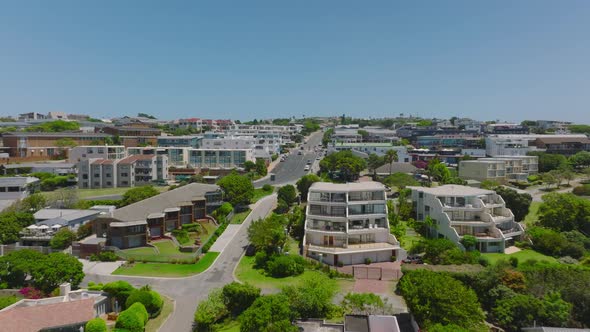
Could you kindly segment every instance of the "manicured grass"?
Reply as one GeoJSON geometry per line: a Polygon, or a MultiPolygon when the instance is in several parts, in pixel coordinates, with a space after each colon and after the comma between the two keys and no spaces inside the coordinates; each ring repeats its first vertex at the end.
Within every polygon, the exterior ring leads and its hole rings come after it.
{"type": "Polygon", "coordinates": [[[251,212],[251,209],[246,209],[248,210],[235,214],[231,220],[231,224],[241,224],[251,212]]]}
{"type": "Polygon", "coordinates": [[[198,274],[206,270],[215,260],[219,253],[217,252],[207,252],[196,264],[181,264],[159,263],[134,263],[130,265],[123,265],[113,272],[114,275],[148,276],[155,277],[184,277],[198,274]]]}
{"type": "Polygon", "coordinates": [[[294,284],[300,280],[305,276],[321,275],[322,272],[306,270],[302,275],[282,278],[275,278],[264,275],[262,270],[253,269],[254,261],[254,256],[244,256],[240,261],[236,270],[236,276],[241,282],[248,283],[260,288],[272,288],[279,289],[285,286],[294,284]]]}
{"type": "Polygon", "coordinates": [[[256,202],[262,198],[269,195],[273,193],[274,190],[273,188],[273,191],[265,191],[261,188],[259,188],[254,190],[254,195],[252,199],[251,198],[251,203],[255,203],[256,202]]]}
{"type": "Polygon", "coordinates": [[[156,332],[160,329],[161,325],[165,322],[168,316],[172,313],[174,308],[174,304],[172,300],[164,296],[161,296],[164,302],[161,313],[157,317],[153,319],[149,319],[145,327],[145,332],[156,332]]]}
{"type": "Polygon", "coordinates": [[[529,227],[534,225],[538,220],[538,212],[539,208],[542,203],[543,202],[532,202],[529,209],[529,213],[527,215],[524,220],[525,225],[529,226],[529,227]]]}
{"type": "MultiPolygon", "coordinates": [[[[112,195],[122,195],[131,188],[125,187],[120,187],[118,188],[113,188],[91,189],[76,189],[76,193],[79,199],[87,199],[91,197],[103,196],[112,195]]],[[[168,190],[168,187],[164,186],[154,186],[154,188],[160,192],[164,192],[168,190]]],[[[49,199],[54,195],[54,192],[41,192],[45,197],[49,199]]]]}
{"type": "Polygon", "coordinates": [[[525,249],[513,254],[493,253],[483,253],[482,256],[486,258],[493,264],[497,262],[502,259],[508,260],[511,257],[515,257],[519,259],[519,263],[525,262],[526,260],[533,259],[539,261],[544,261],[548,262],[553,263],[557,262],[557,260],[551,256],[547,256],[530,249],[525,249]]]}
{"type": "Polygon", "coordinates": [[[152,244],[157,247],[161,255],[189,255],[190,257],[190,253],[186,253],[180,252],[178,248],[176,247],[172,241],[168,240],[163,240],[165,241],[161,241],[153,242],[152,244]]]}
{"type": "Polygon", "coordinates": [[[192,253],[188,253],[180,252],[171,240],[160,240],[151,244],[157,247],[158,251],[151,247],[145,247],[122,250],[121,253],[126,260],[133,259],[137,261],[158,262],[169,262],[172,260],[190,260],[194,257],[192,253]]]}

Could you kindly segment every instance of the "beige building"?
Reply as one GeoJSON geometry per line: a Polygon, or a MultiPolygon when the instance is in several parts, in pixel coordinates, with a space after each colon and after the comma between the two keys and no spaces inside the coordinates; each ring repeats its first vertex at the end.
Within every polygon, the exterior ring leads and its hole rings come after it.
{"type": "Polygon", "coordinates": [[[459,177],[466,180],[476,180],[480,181],[489,180],[496,181],[502,183],[510,181],[527,181],[527,176],[538,173],[538,156],[501,156],[489,158],[481,158],[477,160],[461,161],[459,164],[459,177]]]}
{"type": "Polygon", "coordinates": [[[89,159],[83,160],[78,163],[78,184],[79,188],[86,189],[124,187],[132,187],[150,184],[156,181],[165,181],[168,177],[168,158],[164,155],[135,155],[126,158],[113,160],[105,159],[89,159]]]}

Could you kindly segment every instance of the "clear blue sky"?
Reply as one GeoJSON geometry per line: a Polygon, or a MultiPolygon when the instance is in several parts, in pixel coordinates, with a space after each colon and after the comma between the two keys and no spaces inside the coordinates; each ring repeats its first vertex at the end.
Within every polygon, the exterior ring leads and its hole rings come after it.
{"type": "Polygon", "coordinates": [[[107,117],[146,112],[167,119],[184,117],[227,118],[241,119],[344,114],[360,117],[394,116],[401,113],[432,117],[468,116],[478,119],[496,119],[519,121],[523,119],[557,119],[590,123],[590,0],[449,1],[326,1],[241,0],[237,1],[129,1],[52,1],[0,0],[0,115],[7,115],[30,111],[61,111],[107,117]]]}

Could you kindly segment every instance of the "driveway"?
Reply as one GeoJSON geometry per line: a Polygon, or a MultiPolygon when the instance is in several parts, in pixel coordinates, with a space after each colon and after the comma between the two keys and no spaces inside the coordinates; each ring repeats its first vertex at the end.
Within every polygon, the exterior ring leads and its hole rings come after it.
{"type": "Polygon", "coordinates": [[[159,278],[147,277],[115,276],[95,273],[87,274],[84,283],[91,281],[104,283],[119,280],[125,280],[137,287],[147,284],[151,285],[153,289],[175,300],[175,309],[172,314],[159,330],[163,332],[172,331],[176,332],[191,331],[194,314],[199,302],[205,299],[212,289],[221,287],[233,281],[233,270],[237,265],[243,252],[248,244],[247,233],[247,228],[253,220],[266,217],[276,204],[276,193],[263,198],[252,206],[252,211],[232,238],[228,242],[219,256],[209,269],[199,275],[183,278],[159,278]]]}
{"type": "Polygon", "coordinates": [[[83,272],[86,274],[102,274],[109,275],[117,269],[125,261],[107,262],[95,262],[84,259],[78,259],[83,265],[83,272]]]}

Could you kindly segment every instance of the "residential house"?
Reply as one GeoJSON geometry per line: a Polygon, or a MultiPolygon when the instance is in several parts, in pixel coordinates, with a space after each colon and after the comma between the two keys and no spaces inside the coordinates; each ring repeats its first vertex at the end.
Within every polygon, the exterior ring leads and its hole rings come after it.
{"type": "Polygon", "coordinates": [[[430,230],[432,237],[444,237],[454,242],[463,249],[461,241],[465,235],[475,236],[477,242],[476,249],[482,252],[504,252],[505,248],[520,240],[524,232],[523,227],[515,220],[511,210],[507,208],[502,197],[493,191],[465,186],[457,185],[445,185],[438,187],[408,187],[412,192],[412,199],[414,207],[416,221],[424,222],[429,216],[435,224],[430,230]]]}
{"type": "Polygon", "coordinates": [[[39,186],[40,182],[38,178],[34,177],[0,177],[0,200],[16,200],[26,198],[30,194],[34,193],[39,190],[39,186]]]}
{"type": "Polygon", "coordinates": [[[148,239],[161,237],[166,233],[179,228],[184,224],[190,223],[196,220],[203,219],[216,208],[221,205],[221,192],[218,186],[198,183],[192,183],[181,187],[115,210],[112,214],[99,217],[94,223],[94,233],[100,238],[105,238],[106,246],[115,246],[121,249],[133,247],[144,246],[148,239]]]}
{"type": "Polygon", "coordinates": [[[252,149],[188,149],[188,164],[192,167],[202,169],[212,170],[221,169],[219,170],[243,169],[246,161],[250,161],[255,162],[256,160],[252,149]]]}
{"type": "Polygon", "coordinates": [[[133,155],[122,159],[108,160],[110,159],[86,159],[81,161],[77,164],[78,172],[78,187],[83,188],[92,189],[101,188],[132,187],[151,184],[157,181],[165,181],[168,177],[168,171],[167,156],[163,155],[133,155]]]}
{"type": "Polygon", "coordinates": [[[70,149],[68,161],[72,163],[77,163],[85,159],[94,159],[92,158],[111,160],[122,159],[126,157],[125,147],[122,145],[84,145],[80,146],[77,146],[70,149]]]}
{"type": "Polygon", "coordinates": [[[338,184],[321,182],[317,182],[310,187],[308,195],[308,204],[306,209],[305,232],[303,243],[305,255],[330,265],[341,265],[360,264],[368,260],[375,262],[381,262],[403,258],[403,250],[394,236],[390,234],[387,212],[385,188],[381,183],[371,182],[338,184]]]}
{"type": "Polygon", "coordinates": [[[5,331],[31,332],[46,331],[81,331],[89,320],[112,311],[111,305],[107,294],[100,291],[91,291],[83,289],[72,291],[70,284],[62,284],[60,287],[60,292],[59,296],[40,299],[23,299],[1,310],[0,311],[0,330],[5,331]]]}
{"type": "Polygon", "coordinates": [[[570,156],[575,154],[581,151],[590,151],[590,138],[586,137],[570,136],[559,136],[557,137],[540,137],[535,139],[532,143],[539,149],[543,150],[548,153],[557,154],[561,154],[566,156],[570,156]]]}
{"type": "Polygon", "coordinates": [[[494,181],[500,183],[506,183],[506,173],[505,162],[502,160],[470,160],[468,161],[459,161],[459,169],[458,176],[462,179],[466,180],[489,181],[494,181]]]}
{"type": "Polygon", "coordinates": [[[63,144],[71,142],[77,146],[93,144],[104,144],[106,139],[112,135],[97,133],[85,133],[71,132],[49,133],[27,132],[9,132],[2,134],[4,149],[13,157],[24,159],[48,159],[66,156],[70,147],[63,144]]]}

